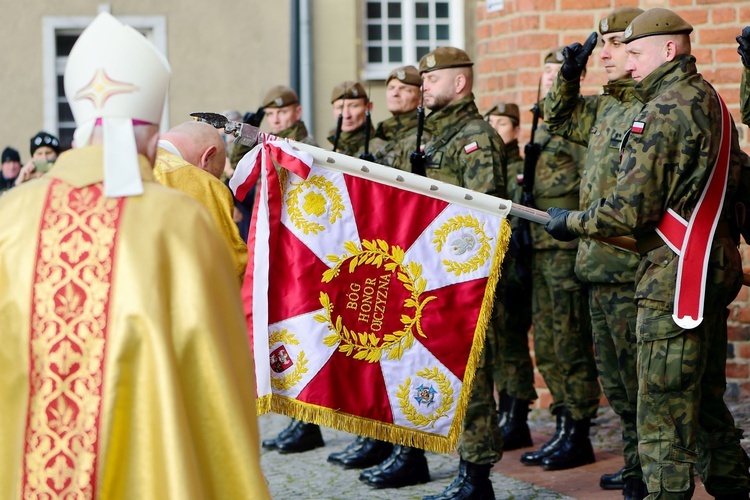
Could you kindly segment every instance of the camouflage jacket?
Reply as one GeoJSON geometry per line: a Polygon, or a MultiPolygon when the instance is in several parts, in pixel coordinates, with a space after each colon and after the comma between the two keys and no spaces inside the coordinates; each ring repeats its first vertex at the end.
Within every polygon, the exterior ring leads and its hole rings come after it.
{"type": "Polygon", "coordinates": [[[505,145],[505,149],[507,156],[507,170],[506,187],[507,197],[514,203],[520,203],[522,190],[522,186],[519,182],[519,176],[523,177],[524,161],[520,154],[519,145],[517,139],[513,141],[505,145]]]}
{"type": "Polygon", "coordinates": [[[743,68],[740,99],[741,103],[741,111],[742,123],[750,127],[750,68],[743,68]]]}
{"type": "Polygon", "coordinates": [[[376,161],[381,162],[390,152],[396,148],[399,141],[416,134],[417,124],[417,113],[415,109],[413,112],[393,116],[379,123],[375,133],[375,137],[370,144],[370,151],[374,154],[376,161]]]}
{"type": "MultiPolygon", "coordinates": [[[[551,132],[587,148],[580,188],[580,208],[587,208],[594,201],[604,197],[615,188],[620,159],[620,145],[625,134],[642,108],[642,103],[635,98],[634,91],[635,81],[630,78],[623,79],[605,86],[603,96],[580,96],[580,80],[568,82],[559,75],[545,99],[546,121],[551,132]]],[[[639,255],[590,239],[580,239],[576,261],[576,273],[583,282],[604,283],[622,283],[633,282],[640,259],[639,255]]]]}
{"type": "MultiPolygon", "coordinates": [[[[642,132],[630,130],[624,141],[621,162],[615,189],[605,198],[594,201],[587,210],[570,214],[567,219],[568,227],[573,233],[603,236],[633,235],[639,240],[650,236],[668,207],[688,221],[700,198],[718,156],[721,138],[715,127],[721,122],[721,111],[716,92],[696,70],[695,58],[689,55],[678,55],[674,61],[664,63],[635,86],[636,97],[645,105],[634,120],[643,124],[642,132]]],[[[636,299],[641,306],[667,311],[672,311],[676,284],[678,261],[676,254],[665,244],[650,250],[643,258],[636,274],[636,299]]],[[[741,261],[733,237],[717,234],[712,245],[706,282],[705,309],[715,311],[729,304],[741,286],[741,261]]],[[[736,128],[732,122],[730,128],[732,149],[726,200],[732,197],[743,175],[750,171],[750,160],[739,148],[736,128]]],[[[726,225],[731,204],[725,203],[721,220],[726,225]]]]}
{"type": "MultiPolygon", "coordinates": [[[[313,137],[309,135],[304,122],[300,120],[295,123],[291,126],[274,135],[281,138],[288,138],[300,142],[314,146],[318,146],[313,137]]],[[[232,147],[229,157],[232,167],[235,168],[240,159],[252,148],[248,147],[235,142],[232,147]]]]}
{"type": "MultiPolygon", "coordinates": [[[[357,157],[364,152],[365,134],[365,125],[356,130],[351,132],[341,132],[338,143],[337,152],[348,156],[357,157]]],[[[333,147],[335,140],[335,132],[334,130],[328,138],[329,141],[333,147]]],[[[374,130],[371,126],[370,132],[370,136],[374,137],[374,130]]],[[[374,141],[370,140],[371,147],[372,147],[374,141]]],[[[371,148],[370,153],[373,152],[371,148]]]]}
{"type": "MultiPolygon", "coordinates": [[[[496,131],[480,115],[474,102],[474,96],[471,94],[439,110],[433,112],[426,117],[422,142],[427,158],[426,172],[427,177],[480,192],[505,198],[506,159],[505,146],[496,131]]],[[[409,158],[416,146],[416,135],[401,140],[384,161],[387,164],[403,170],[412,170],[409,158]]]]}
{"type": "MultiPolygon", "coordinates": [[[[583,166],[585,151],[583,147],[550,133],[548,125],[544,122],[538,124],[535,136],[535,142],[543,147],[536,166],[533,190],[534,203],[538,209],[545,210],[550,207],[556,207],[572,209],[578,208],[578,203],[581,173],[583,166]]],[[[530,224],[533,246],[535,250],[563,249],[568,250],[576,250],[578,243],[578,239],[571,242],[562,242],[556,240],[546,233],[542,224],[530,224]]]]}

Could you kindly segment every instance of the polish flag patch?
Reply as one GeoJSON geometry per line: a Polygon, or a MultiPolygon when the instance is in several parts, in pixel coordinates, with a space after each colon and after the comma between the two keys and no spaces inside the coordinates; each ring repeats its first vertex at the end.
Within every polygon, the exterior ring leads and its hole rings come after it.
{"type": "Polygon", "coordinates": [[[631,128],[631,129],[633,133],[642,133],[645,127],[645,122],[635,121],[634,122],[631,128]]]}
{"type": "Polygon", "coordinates": [[[479,149],[478,145],[476,141],[473,142],[464,146],[464,149],[466,154],[469,154],[479,149]]]}

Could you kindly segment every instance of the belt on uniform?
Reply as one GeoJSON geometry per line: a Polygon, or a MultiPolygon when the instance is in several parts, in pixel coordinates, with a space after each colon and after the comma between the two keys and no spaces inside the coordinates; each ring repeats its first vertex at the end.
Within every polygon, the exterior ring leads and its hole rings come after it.
{"type": "Polygon", "coordinates": [[[550,208],[555,207],[570,210],[578,210],[580,206],[579,199],[576,195],[576,197],[565,196],[567,197],[534,197],[534,203],[537,209],[544,211],[550,208]]]}

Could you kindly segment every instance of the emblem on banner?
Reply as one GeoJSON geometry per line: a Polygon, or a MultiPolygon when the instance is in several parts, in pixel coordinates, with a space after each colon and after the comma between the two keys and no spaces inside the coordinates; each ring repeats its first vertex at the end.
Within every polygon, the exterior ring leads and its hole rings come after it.
{"type": "Polygon", "coordinates": [[[426,367],[416,373],[417,377],[429,382],[422,382],[417,386],[412,388],[412,378],[407,378],[404,383],[400,384],[396,393],[401,411],[407,420],[417,427],[428,427],[433,428],[436,422],[441,418],[448,418],[454,403],[454,393],[450,381],[447,376],[439,371],[437,367],[430,368],[426,367]],[[426,414],[425,410],[432,410],[426,414]],[[416,405],[411,402],[416,401],[416,405]]]}
{"type": "Polygon", "coordinates": [[[441,252],[446,244],[448,251],[456,257],[463,257],[455,260],[446,259],[442,261],[446,271],[457,276],[473,272],[480,268],[491,258],[492,250],[490,243],[492,239],[484,232],[484,224],[475,217],[470,215],[458,215],[443,223],[434,233],[433,243],[437,252],[441,252]]]}
{"type": "Polygon", "coordinates": [[[318,221],[322,220],[332,225],[338,220],[342,218],[345,209],[342,197],[337,187],[325,177],[320,175],[315,175],[299,183],[292,183],[291,188],[285,194],[288,214],[293,225],[305,234],[316,234],[324,230],[325,226],[318,221]]]}
{"type": "Polygon", "coordinates": [[[355,359],[375,363],[385,355],[390,359],[401,359],[404,352],[412,347],[415,334],[425,338],[420,321],[425,305],[437,297],[433,296],[423,297],[427,284],[422,275],[422,266],[415,262],[404,263],[404,251],[396,245],[392,246],[382,239],[361,241],[361,248],[351,241],[344,243],[345,254],[341,255],[328,255],[327,259],[335,266],[323,273],[321,282],[326,284],[320,294],[320,302],[325,311],[315,316],[316,321],[327,324],[332,333],[322,340],[329,348],[338,345],[338,350],[355,359]],[[390,308],[398,313],[388,314],[388,303],[402,306],[390,308]]]}
{"type": "Polygon", "coordinates": [[[272,372],[271,382],[271,386],[278,390],[286,390],[290,389],[299,382],[307,371],[307,362],[304,351],[300,351],[299,356],[293,360],[286,346],[299,345],[299,342],[293,334],[284,329],[270,332],[269,339],[269,347],[270,351],[269,360],[272,372]],[[293,366],[295,368],[290,371],[293,366]]]}

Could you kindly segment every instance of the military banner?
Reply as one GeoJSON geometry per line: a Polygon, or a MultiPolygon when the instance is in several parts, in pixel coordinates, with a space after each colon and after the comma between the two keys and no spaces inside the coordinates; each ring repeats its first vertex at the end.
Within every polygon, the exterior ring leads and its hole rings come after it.
{"type": "Polygon", "coordinates": [[[230,185],[236,193],[246,192],[259,176],[262,180],[249,241],[252,256],[243,290],[256,363],[259,412],[272,411],[353,433],[440,452],[455,450],[491,310],[495,288],[510,234],[502,200],[297,143],[266,141],[242,159],[230,185]]]}

